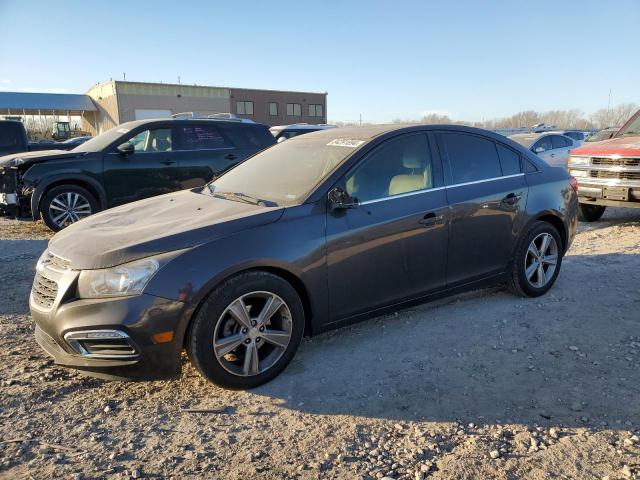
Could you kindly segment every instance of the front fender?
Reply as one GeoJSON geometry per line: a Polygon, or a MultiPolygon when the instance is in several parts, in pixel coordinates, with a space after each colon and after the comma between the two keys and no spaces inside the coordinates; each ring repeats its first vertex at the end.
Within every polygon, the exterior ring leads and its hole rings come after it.
{"type": "Polygon", "coordinates": [[[43,178],[39,181],[33,190],[30,201],[31,212],[33,220],[40,219],[39,205],[46,190],[52,185],[67,182],[82,186],[83,184],[89,186],[91,190],[97,193],[100,208],[103,209],[107,207],[106,193],[101,183],[94,178],[86,174],[78,172],[63,172],[43,178]]]}

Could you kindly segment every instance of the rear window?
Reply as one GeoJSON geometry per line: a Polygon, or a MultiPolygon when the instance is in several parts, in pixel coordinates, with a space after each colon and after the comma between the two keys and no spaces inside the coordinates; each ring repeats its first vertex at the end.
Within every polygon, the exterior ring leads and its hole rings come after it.
{"type": "Polygon", "coordinates": [[[197,124],[185,125],[178,128],[181,141],[181,150],[202,150],[222,148],[230,146],[223,137],[218,129],[215,125],[197,124]]]}
{"type": "Polygon", "coordinates": [[[501,168],[496,146],[493,141],[474,135],[458,133],[441,133],[440,135],[449,159],[453,183],[455,184],[475,181],[498,177],[502,176],[501,168]]]}
{"type": "Polygon", "coordinates": [[[225,133],[234,145],[240,149],[247,149],[260,150],[275,143],[275,139],[273,135],[266,126],[258,125],[226,125],[223,127],[225,133]]]}
{"type": "Polygon", "coordinates": [[[22,145],[22,133],[19,128],[22,126],[16,123],[18,122],[0,122],[0,148],[4,149],[8,148],[15,147],[22,145]]]}

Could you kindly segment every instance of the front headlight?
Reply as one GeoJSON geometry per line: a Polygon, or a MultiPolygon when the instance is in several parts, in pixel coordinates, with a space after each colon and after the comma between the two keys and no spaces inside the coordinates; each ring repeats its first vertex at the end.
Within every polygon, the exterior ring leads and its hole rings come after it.
{"type": "Polygon", "coordinates": [[[143,259],[108,269],[94,270],[84,270],[80,273],[78,281],[78,293],[80,298],[97,298],[117,296],[124,296],[140,294],[161,265],[156,259],[143,259]]]}
{"type": "Polygon", "coordinates": [[[585,170],[578,170],[570,169],[569,172],[569,174],[575,177],[586,177],[587,175],[587,171],[585,170]]]}
{"type": "Polygon", "coordinates": [[[569,165],[589,165],[590,163],[590,158],[588,157],[582,157],[570,156],[568,160],[569,165]]]}

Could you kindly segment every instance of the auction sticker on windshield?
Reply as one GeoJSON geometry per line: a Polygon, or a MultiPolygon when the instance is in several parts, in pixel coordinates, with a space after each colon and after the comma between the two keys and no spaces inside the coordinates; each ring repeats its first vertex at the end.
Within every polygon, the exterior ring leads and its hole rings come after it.
{"type": "Polygon", "coordinates": [[[353,139],[345,138],[337,138],[328,143],[327,146],[335,146],[344,147],[357,148],[365,142],[362,140],[353,139]]]}

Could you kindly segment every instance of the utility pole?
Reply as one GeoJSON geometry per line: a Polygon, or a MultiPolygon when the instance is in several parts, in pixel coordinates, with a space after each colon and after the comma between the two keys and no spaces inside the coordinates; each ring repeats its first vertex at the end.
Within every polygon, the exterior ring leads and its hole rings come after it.
{"type": "Polygon", "coordinates": [[[126,72],[123,72],[123,80],[126,81],[126,72]]]}
{"type": "Polygon", "coordinates": [[[181,82],[180,76],[178,75],[177,79],[178,77],[178,84],[182,83],[181,82]]]}
{"type": "Polygon", "coordinates": [[[610,87],[609,92],[608,102],[607,113],[607,127],[610,127],[611,125],[611,99],[612,91],[610,87]]]}
{"type": "Polygon", "coordinates": [[[359,117],[359,124],[361,127],[362,123],[362,114],[360,114],[359,117]]]}

